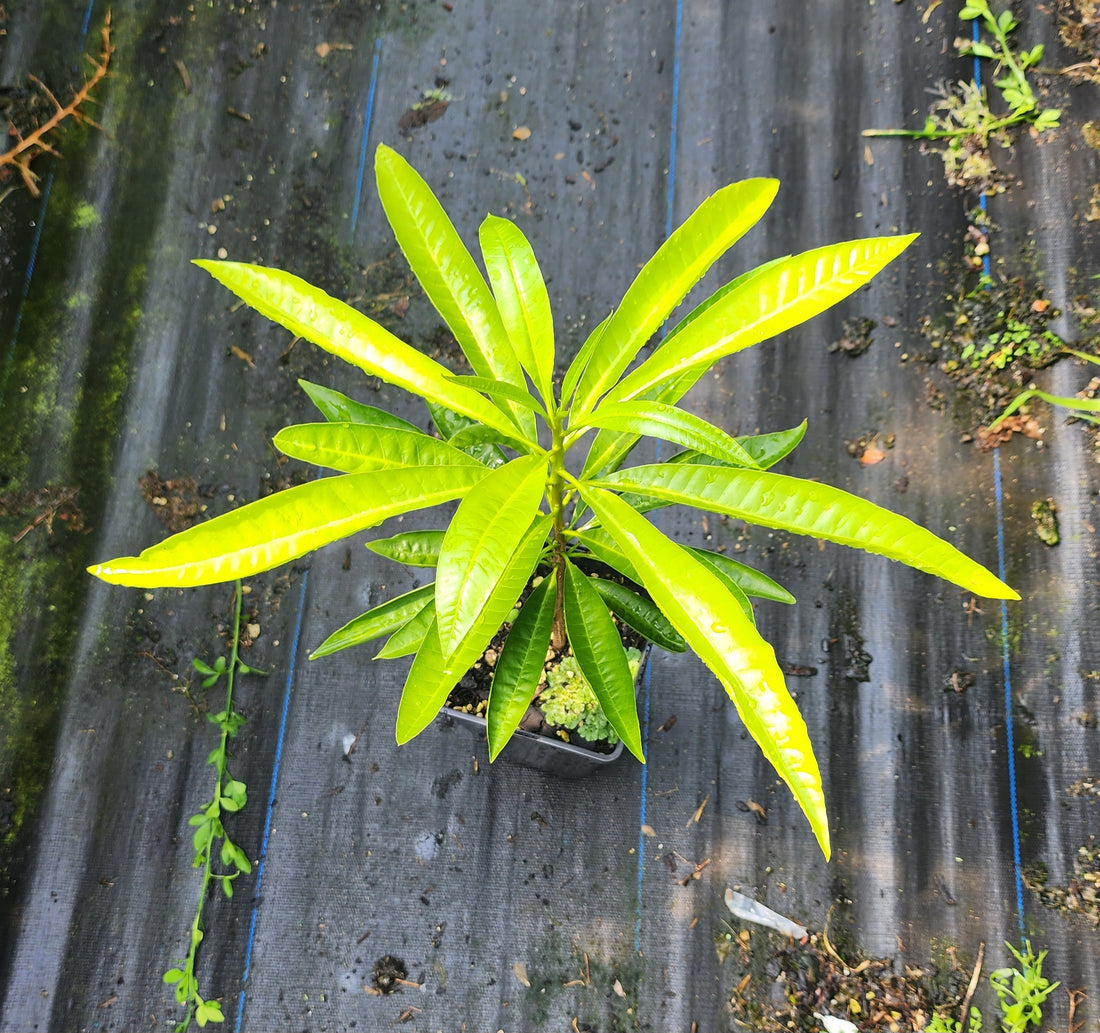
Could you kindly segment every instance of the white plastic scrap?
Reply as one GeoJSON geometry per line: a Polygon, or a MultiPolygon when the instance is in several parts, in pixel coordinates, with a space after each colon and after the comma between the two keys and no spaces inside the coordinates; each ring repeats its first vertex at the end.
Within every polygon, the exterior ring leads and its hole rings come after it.
{"type": "Polygon", "coordinates": [[[785,935],[800,940],[808,935],[807,930],[802,926],[744,895],[727,888],[724,899],[728,910],[737,918],[765,926],[785,935]]]}
{"type": "Polygon", "coordinates": [[[848,1020],[815,1012],[814,1013],[815,1018],[819,1019],[824,1027],[825,1033],[859,1033],[858,1028],[855,1024],[848,1020]]]}

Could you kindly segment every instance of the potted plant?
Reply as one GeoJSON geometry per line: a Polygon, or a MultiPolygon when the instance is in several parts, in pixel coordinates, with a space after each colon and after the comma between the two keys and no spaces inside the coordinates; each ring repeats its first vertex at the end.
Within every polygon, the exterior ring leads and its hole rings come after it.
{"type": "Polygon", "coordinates": [[[389,634],[385,655],[414,655],[397,712],[397,741],[408,742],[430,724],[465,671],[478,661],[542,563],[550,570],[518,611],[496,667],[487,716],[490,755],[495,758],[512,735],[535,691],[548,647],[571,651],[625,748],[644,761],[631,673],[612,612],[664,645],[686,642],[718,677],[759,747],[791,789],[828,857],[829,832],[819,770],[805,726],[770,647],[755,628],[750,596],[792,601],[790,595],[756,571],[719,554],[674,543],[643,514],[662,505],[682,504],[879,553],[988,597],[1019,598],[991,572],[914,522],[836,488],[768,470],[799,443],[806,427],[737,439],[675,404],[718,360],[797,325],[850,294],[901,252],[914,236],[879,237],[842,243],[771,261],[737,277],[691,311],[638,362],[640,352],[715,260],[761,217],[779,189],[774,179],[752,179],[728,185],[704,201],[642,268],[615,310],[592,331],[557,383],[554,333],[547,292],[531,247],[515,224],[489,215],[479,230],[487,282],[426,183],[397,152],[381,146],[375,162],[378,189],[387,218],[415,275],[465,353],[474,374],[456,375],[350,307],[287,272],[237,262],[196,262],[259,313],[369,373],[425,399],[441,437],[327,389],[304,385],[326,420],[280,430],[273,442],[285,455],[340,472],[288,489],[174,535],[140,554],[94,565],[89,571],[108,582],[141,587],[206,585],[254,575],[401,514],[459,500],[445,529],[399,534],[373,546],[394,559],[435,569],[435,583],[390,600],[348,623],[316,650],[320,654],[389,634]],[[657,437],[681,449],[662,463],[622,465],[643,436],[657,437]],[[574,559],[582,551],[605,563],[625,579],[619,589],[585,576],[574,559]]]}

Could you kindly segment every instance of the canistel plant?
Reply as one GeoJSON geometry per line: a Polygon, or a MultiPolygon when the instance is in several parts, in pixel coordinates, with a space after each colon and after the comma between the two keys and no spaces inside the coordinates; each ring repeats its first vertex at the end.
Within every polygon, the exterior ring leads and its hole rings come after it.
{"type": "Polygon", "coordinates": [[[370,544],[378,553],[408,564],[435,568],[435,582],[375,607],[331,635],[314,656],[390,635],[381,656],[414,655],[397,711],[396,740],[405,744],[430,724],[463,674],[479,659],[540,568],[547,572],[522,605],[496,664],[487,711],[489,754],[494,759],[514,732],[535,692],[549,645],[569,648],[619,738],[644,761],[632,676],[613,615],[667,649],[692,648],[723,684],[747,729],[800,804],[827,858],[829,830],[819,768],[803,721],[771,648],[756,630],[750,596],[791,603],[794,597],[761,573],[718,553],[676,544],[642,514],[662,506],[681,504],[882,554],[989,598],[1019,598],[992,573],[914,522],[831,486],[768,471],[799,443],[806,427],[736,439],[676,404],[718,361],[801,323],[852,293],[901,252],[916,235],[854,240],[771,261],[732,280],[691,311],[636,364],[638,354],[711,265],[765,213],[779,188],[775,180],[758,178],[730,184],[704,201],[643,267],[615,310],[596,326],[557,383],[554,332],[546,287],[529,243],[512,222],[489,215],[479,231],[487,282],[427,184],[399,154],[382,145],[375,154],[377,185],[385,213],[409,265],[469,360],[473,375],[457,375],[347,305],[287,272],[249,264],[200,260],[196,263],[256,311],[362,370],[425,399],[440,437],[326,388],[302,383],[326,421],[287,427],[273,441],[284,454],[341,473],[293,487],[197,525],[141,552],[88,568],[107,582],[140,587],[207,585],[251,576],[398,515],[460,500],[446,529],[408,532],[370,544]],[[660,464],[622,465],[642,436],[657,437],[681,449],[660,464]],[[574,560],[593,556],[626,578],[625,586],[584,575],[574,560]]]}

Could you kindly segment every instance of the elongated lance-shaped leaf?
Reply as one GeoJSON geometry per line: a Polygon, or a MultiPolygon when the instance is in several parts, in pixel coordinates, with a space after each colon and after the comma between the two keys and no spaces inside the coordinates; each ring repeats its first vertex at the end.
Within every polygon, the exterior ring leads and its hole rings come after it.
{"type": "Polygon", "coordinates": [[[755,614],[748,596],[736,581],[728,575],[728,573],[710,558],[714,555],[703,550],[689,549],[690,553],[712,571],[717,576],[731,596],[736,599],[746,617],[755,625],[755,614]]]}
{"type": "Polygon", "coordinates": [[[305,281],[281,270],[243,263],[197,260],[193,261],[259,313],[371,375],[513,435],[518,431],[514,423],[482,395],[447,381],[448,369],[406,344],[372,320],[305,281]]]}
{"type": "Polygon", "coordinates": [[[430,631],[434,635],[436,610],[433,598],[401,627],[395,631],[374,657],[374,659],[392,659],[412,655],[420,649],[430,631]]]}
{"type": "Polygon", "coordinates": [[[601,406],[597,412],[584,418],[580,426],[593,426],[660,438],[741,466],[757,467],[755,460],[733,437],[699,417],[671,405],[637,399],[626,403],[613,403],[601,406]]]}
{"type": "Polygon", "coordinates": [[[528,596],[509,632],[495,666],[486,715],[489,758],[493,762],[516,730],[535,694],[544,666],[551,636],[555,606],[554,577],[546,577],[528,596]]]}
{"type": "Polygon", "coordinates": [[[578,383],[588,364],[599,345],[604,331],[614,315],[613,311],[592,330],[581,347],[568,366],[563,378],[561,388],[561,400],[563,407],[571,406],[574,393],[578,383]]]}
{"type": "Polygon", "coordinates": [[[687,547],[691,553],[718,570],[736,584],[745,595],[790,605],[795,603],[796,599],[788,590],[760,571],[725,554],[692,547],[687,547]]]}
{"type": "Polygon", "coordinates": [[[643,267],[627,291],[604,331],[598,347],[580,378],[573,408],[582,413],[591,410],[599,398],[612,388],[636,354],[716,260],[760,219],[775,197],[779,183],[771,179],[750,179],[728,185],[706,199],[666,241],[643,267]]]}
{"type": "Polygon", "coordinates": [[[619,632],[603,600],[584,574],[567,559],[565,569],[564,613],[569,642],[580,670],[588,681],[607,719],[625,745],[635,757],[645,763],[633,681],[619,632]]]}
{"type": "Polygon", "coordinates": [[[905,236],[871,238],[826,246],[776,263],[724,296],[618,383],[605,397],[606,402],[625,401],[639,396],[693,369],[705,371],[721,358],[758,343],[803,322],[848,296],[871,278],[915,239],[917,234],[905,236]]]}
{"type": "Polygon", "coordinates": [[[413,424],[384,410],[358,402],[337,391],[299,378],[298,382],[328,423],[353,423],[373,426],[388,427],[419,433],[425,433],[413,424]]]}
{"type": "Polygon", "coordinates": [[[627,625],[644,636],[652,643],[672,652],[684,652],[687,644],[660,610],[648,597],[641,595],[639,591],[613,580],[593,576],[590,581],[609,609],[627,625]]]}
{"type": "Polygon", "coordinates": [[[764,640],[716,575],[707,567],[667,537],[615,495],[598,488],[582,487],[583,498],[631,559],[653,599],[700,658],[720,680],[750,734],[792,792],[806,816],[827,859],[830,853],[828,821],[820,774],[806,726],[787,689],[772,647],[764,640]]]}
{"type": "Polygon", "coordinates": [[[548,408],[553,406],[554,334],[551,307],[544,280],[531,246],[520,229],[508,220],[489,215],[481,225],[479,235],[483,257],[502,321],[518,357],[548,408]]]}
{"type": "Polygon", "coordinates": [[[479,617],[450,660],[445,661],[440,648],[437,628],[430,629],[412,663],[399,704],[396,731],[397,743],[403,744],[419,734],[438,714],[452,688],[481,655],[514,607],[536,568],[542,555],[554,519],[549,515],[542,515],[531,522],[519,546],[510,557],[504,572],[493,588],[479,617]]]}
{"type": "Polygon", "coordinates": [[[461,503],[446,533],[437,565],[436,596],[438,630],[443,657],[449,660],[468,633],[537,512],[544,493],[547,465],[545,458],[537,456],[521,457],[490,473],[461,503]]]}
{"type": "MultiPolygon", "coordinates": [[[[376,149],[375,170],[379,197],[399,245],[420,285],[455,337],[476,375],[524,388],[526,384],[522,368],[503,325],[493,295],[448,216],[425,181],[400,154],[382,144],[376,149]]],[[[526,438],[537,439],[532,413],[517,407],[504,407],[526,438]]]]}
{"type": "Polygon", "coordinates": [[[522,454],[528,454],[533,443],[518,441],[511,432],[501,432],[430,401],[427,405],[432,422],[443,438],[469,454],[488,467],[497,468],[507,461],[506,456],[496,444],[485,443],[489,441],[506,443],[522,454]],[[465,431],[473,435],[472,439],[459,444],[453,441],[456,436],[465,431]],[[484,434],[484,440],[479,436],[484,434]]]}
{"type": "Polygon", "coordinates": [[[637,584],[641,584],[640,576],[617,543],[605,529],[594,526],[582,532],[574,532],[575,537],[580,545],[586,549],[598,560],[637,584]]]}
{"type": "Polygon", "coordinates": [[[854,495],[828,485],[770,472],[686,464],[642,466],[619,471],[593,483],[616,490],[627,489],[661,499],[734,516],[752,523],[828,540],[885,556],[949,581],[975,594],[990,598],[1019,599],[1017,594],[984,567],[947,542],[907,518],[854,495]]]}
{"type": "MultiPolygon", "coordinates": [[[[583,468],[584,474],[600,475],[618,467],[638,440],[638,435],[634,434],[608,431],[601,431],[591,446],[583,468]]],[[[738,289],[749,280],[790,256],[784,256],[741,274],[721,288],[697,306],[673,328],[658,345],[658,349],[666,344],[686,327],[728,294],[738,289]]],[[[642,394],[640,398],[674,405],[683,397],[705,372],[705,368],[700,367],[688,370],[651,391],[642,394]]]]}
{"type": "Polygon", "coordinates": [[[356,645],[362,644],[393,633],[403,626],[425,607],[434,597],[434,582],[391,599],[358,616],[327,637],[318,648],[311,653],[310,659],[316,659],[356,645]]]}
{"type": "Polygon", "coordinates": [[[495,396],[535,413],[546,416],[546,411],[536,398],[527,391],[504,382],[482,377],[459,375],[452,375],[451,381],[492,396],[495,396]]]}
{"type": "Polygon", "coordinates": [[[279,492],[176,534],[133,557],[123,557],[90,566],[89,572],[107,582],[138,587],[192,587],[248,577],[294,559],[328,543],[373,526],[390,517],[459,498],[490,473],[483,466],[415,467],[320,479],[279,492]]]}
{"type": "Polygon", "coordinates": [[[419,531],[407,531],[387,539],[377,539],[366,543],[366,547],[381,556],[409,566],[424,567],[436,567],[445,532],[441,530],[421,530],[419,531]]]}
{"type": "Polygon", "coordinates": [[[315,423],[290,426],[278,432],[273,440],[274,446],[292,458],[347,473],[359,473],[375,470],[437,466],[481,466],[475,458],[445,442],[416,431],[351,423],[315,423]]]}

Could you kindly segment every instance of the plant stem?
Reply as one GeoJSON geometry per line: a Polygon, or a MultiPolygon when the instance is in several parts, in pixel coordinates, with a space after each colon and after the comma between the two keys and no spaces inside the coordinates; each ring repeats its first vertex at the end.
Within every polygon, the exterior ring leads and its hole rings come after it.
{"type": "Polygon", "coordinates": [[[562,420],[560,413],[554,411],[550,417],[552,440],[550,453],[551,469],[547,490],[547,494],[553,520],[553,541],[552,564],[555,581],[555,598],[554,615],[551,636],[551,645],[556,650],[562,650],[566,644],[566,632],[564,616],[564,588],[566,553],[567,545],[564,520],[564,452],[562,420]]]}

